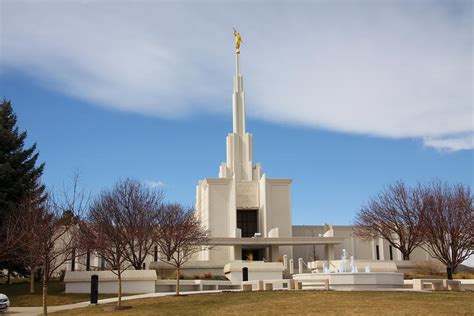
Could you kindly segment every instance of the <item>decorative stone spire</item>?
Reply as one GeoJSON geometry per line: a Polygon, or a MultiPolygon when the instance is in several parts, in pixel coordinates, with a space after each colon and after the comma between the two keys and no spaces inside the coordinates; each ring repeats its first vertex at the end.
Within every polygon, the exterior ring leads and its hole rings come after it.
{"type": "Polygon", "coordinates": [[[236,73],[234,77],[233,102],[233,132],[242,136],[246,133],[245,124],[245,97],[243,89],[243,78],[240,72],[240,54],[236,54],[236,73]]]}
{"type": "Polygon", "coordinates": [[[222,163],[219,170],[219,178],[233,178],[237,181],[250,181],[259,179],[261,175],[261,169],[259,164],[254,171],[252,159],[253,154],[252,143],[252,135],[246,132],[245,113],[245,95],[243,89],[243,78],[240,72],[240,47],[241,39],[240,34],[234,30],[234,34],[236,37],[236,55],[235,74],[233,80],[232,109],[233,107],[233,132],[227,136],[227,159],[226,163],[222,163]]]}

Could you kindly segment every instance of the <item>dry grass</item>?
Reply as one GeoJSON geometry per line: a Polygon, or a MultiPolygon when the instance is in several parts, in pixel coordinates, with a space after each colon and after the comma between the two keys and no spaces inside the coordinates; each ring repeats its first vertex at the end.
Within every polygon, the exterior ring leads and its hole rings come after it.
{"type": "MultiPolygon", "coordinates": [[[[29,294],[29,284],[28,280],[22,280],[24,281],[14,283],[10,285],[6,284],[0,284],[0,293],[6,294],[9,298],[12,306],[19,307],[42,306],[42,287],[41,283],[36,283],[35,286],[36,294],[29,294]]],[[[86,301],[89,301],[89,294],[64,294],[65,287],[63,282],[57,281],[53,281],[49,283],[48,292],[48,305],[51,306],[68,304],[86,301]]],[[[107,295],[99,295],[100,298],[116,297],[117,295],[109,294],[107,295]]]]}
{"type": "MultiPolygon", "coordinates": [[[[405,275],[405,279],[447,279],[447,274],[443,273],[445,274],[407,274],[405,275]]],[[[474,279],[474,274],[470,273],[465,273],[462,272],[458,273],[454,273],[453,275],[453,279],[474,279]]]]}
{"type": "MultiPolygon", "coordinates": [[[[257,315],[315,314],[346,315],[350,314],[367,315],[474,315],[474,292],[434,292],[430,293],[410,292],[336,292],[314,291],[275,291],[267,292],[205,294],[176,297],[175,296],[126,301],[124,305],[132,305],[133,309],[126,311],[114,312],[114,314],[123,315],[230,315],[259,314],[257,315]]],[[[103,309],[105,305],[73,310],[53,315],[94,315],[107,314],[103,309]]]]}

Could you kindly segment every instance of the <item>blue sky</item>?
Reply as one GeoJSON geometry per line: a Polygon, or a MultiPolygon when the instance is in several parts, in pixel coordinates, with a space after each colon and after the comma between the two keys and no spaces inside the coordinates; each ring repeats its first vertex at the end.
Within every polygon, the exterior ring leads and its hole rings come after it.
{"type": "MultiPolygon", "coordinates": [[[[217,176],[219,162],[225,161],[225,136],[232,129],[230,101],[227,115],[200,115],[178,119],[166,119],[105,109],[49,91],[32,83],[29,78],[13,73],[2,77],[1,85],[3,94],[11,98],[19,119],[19,126],[29,132],[28,142],[37,141],[41,160],[46,162],[44,182],[58,189],[62,187],[63,181],[67,183],[76,169],[80,171],[82,184],[94,192],[109,187],[120,178],[131,177],[144,181],[163,182],[167,199],[193,205],[197,179],[217,176]]],[[[264,122],[252,119],[247,122],[249,132],[254,134],[255,161],[263,164],[264,171],[271,177],[293,177],[293,219],[295,224],[320,224],[327,221],[336,224],[350,224],[357,209],[372,195],[386,185],[400,179],[412,184],[419,180],[429,180],[434,177],[472,185],[473,167],[473,151],[441,152],[431,148],[423,147],[420,140],[396,140],[347,134],[264,122]]]]}
{"type": "Polygon", "coordinates": [[[12,100],[21,128],[29,131],[28,142],[38,142],[41,160],[46,162],[44,182],[54,188],[62,187],[76,169],[80,172],[83,185],[96,193],[123,177],[131,177],[163,187],[168,200],[193,204],[198,179],[217,176],[219,163],[225,160],[225,136],[231,129],[231,101],[233,58],[231,26],[237,26],[243,35],[242,67],[245,83],[248,131],[254,134],[254,162],[261,162],[268,177],[294,179],[292,195],[294,224],[350,224],[358,208],[386,185],[400,179],[410,184],[437,178],[473,186],[472,17],[471,2],[463,1],[448,5],[444,2],[369,2],[356,6],[349,1],[288,4],[283,1],[272,7],[262,2],[256,4],[229,2],[222,6],[210,1],[197,6],[185,1],[178,3],[77,1],[68,4],[57,2],[2,1],[2,45],[0,95],[12,100]]]}

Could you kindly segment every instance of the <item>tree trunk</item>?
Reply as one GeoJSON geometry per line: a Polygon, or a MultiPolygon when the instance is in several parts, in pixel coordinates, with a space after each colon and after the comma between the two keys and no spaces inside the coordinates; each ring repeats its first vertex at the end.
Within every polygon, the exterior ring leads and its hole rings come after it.
{"type": "Polygon", "coordinates": [[[403,260],[410,260],[410,254],[406,253],[403,253],[403,260]]]}
{"type": "Polygon", "coordinates": [[[452,276],[453,270],[451,267],[447,267],[447,275],[449,280],[452,280],[453,278],[453,274],[452,276]]]}
{"type": "Polygon", "coordinates": [[[42,299],[43,315],[46,316],[47,314],[47,302],[48,284],[46,278],[46,273],[43,277],[43,288],[42,299]]]}
{"type": "Polygon", "coordinates": [[[34,284],[35,280],[35,269],[32,268],[31,270],[30,279],[30,294],[34,294],[35,292],[35,288],[34,284]]]}
{"type": "Polygon", "coordinates": [[[180,287],[179,283],[180,281],[180,275],[179,270],[180,272],[179,266],[176,271],[176,295],[180,296],[179,295],[180,287]]]}
{"type": "Polygon", "coordinates": [[[119,272],[118,275],[118,297],[117,306],[121,306],[122,291],[122,287],[121,272],[119,272]]]}
{"type": "Polygon", "coordinates": [[[12,284],[11,279],[11,270],[10,265],[7,270],[7,284],[11,285],[12,284]]]}

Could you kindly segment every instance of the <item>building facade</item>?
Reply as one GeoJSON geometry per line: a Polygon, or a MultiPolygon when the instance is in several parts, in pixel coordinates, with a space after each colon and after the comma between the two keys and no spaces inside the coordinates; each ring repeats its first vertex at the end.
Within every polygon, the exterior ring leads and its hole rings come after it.
{"type": "Polygon", "coordinates": [[[266,176],[260,164],[253,164],[253,136],[246,131],[245,112],[245,98],[243,82],[243,77],[240,73],[240,54],[236,54],[236,72],[234,77],[233,94],[233,132],[227,135],[226,144],[227,160],[220,165],[218,178],[206,178],[200,181],[196,188],[196,211],[206,229],[210,231],[211,237],[235,238],[236,244],[229,246],[222,246],[216,245],[215,249],[203,252],[200,259],[212,261],[223,265],[229,261],[246,259],[275,261],[279,256],[286,255],[292,258],[292,247],[280,245],[271,246],[251,243],[239,244],[242,238],[292,237],[291,212],[291,179],[271,179],[266,176]]]}
{"type": "MultiPolygon", "coordinates": [[[[357,260],[374,261],[394,261],[400,271],[408,271],[423,263],[440,264],[419,247],[413,252],[409,261],[404,261],[400,252],[383,239],[362,240],[354,236],[352,226],[338,226],[328,225],[310,226],[292,225],[291,190],[292,179],[273,179],[268,177],[260,164],[253,161],[253,135],[247,132],[245,116],[245,98],[243,77],[240,72],[240,54],[236,54],[236,62],[232,98],[233,130],[226,137],[226,161],[219,166],[218,178],[205,178],[199,181],[196,187],[196,213],[205,228],[209,231],[212,249],[204,249],[185,265],[182,272],[192,274],[209,271],[215,274],[223,274],[223,268],[227,263],[238,260],[263,261],[271,262],[280,261],[285,257],[292,260],[295,266],[300,258],[306,263],[313,261],[326,261],[329,267],[331,260],[339,259],[343,248],[357,260]]],[[[95,253],[82,257],[66,265],[66,270],[102,269],[105,263],[95,253]]],[[[145,262],[145,268],[170,269],[170,265],[160,262],[157,247],[145,262]]]]}

